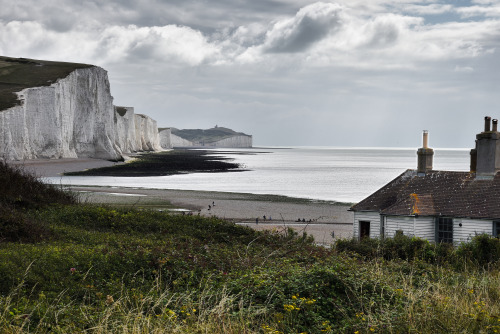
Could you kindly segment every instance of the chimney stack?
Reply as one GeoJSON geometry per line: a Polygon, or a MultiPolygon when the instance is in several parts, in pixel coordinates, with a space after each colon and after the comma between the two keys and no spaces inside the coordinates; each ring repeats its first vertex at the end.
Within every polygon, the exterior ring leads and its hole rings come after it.
{"type": "Polygon", "coordinates": [[[475,148],[470,150],[470,171],[472,173],[476,173],[477,167],[477,149],[475,148]]]}
{"type": "Polygon", "coordinates": [[[490,131],[491,117],[487,116],[485,116],[485,123],[484,132],[488,132],[490,131]]]}
{"type": "Polygon", "coordinates": [[[432,149],[428,147],[428,131],[424,129],[423,134],[423,147],[417,150],[418,160],[417,171],[418,175],[425,175],[425,173],[431,171],[433,167],[433,157],[434,153],[432,149]]]}
{"type": "Polygon", "coordinates": [[[475,168],[476,177],[485,179],[492,178],[500,169],[500,134],[498,131],[498,119],[493,119],[493,128],[490,130],[491,117],[487,116],[485,118],[485,124],[484,131],[476,135],[476,146],[475,153],[471,150],[471,173],[475,168]],[[473,159],[476,158],[476,165],[473,169],[473,159]],[[476,157],[473,156],[476,154],[476,157]]]}

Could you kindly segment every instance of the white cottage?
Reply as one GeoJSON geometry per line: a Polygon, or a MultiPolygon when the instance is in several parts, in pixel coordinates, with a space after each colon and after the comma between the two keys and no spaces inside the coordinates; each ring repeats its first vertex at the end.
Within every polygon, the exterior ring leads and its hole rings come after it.
{"type": "Polygon", "coordinates": [[[498,122],[495,118],[491,129],[491,117],[485,117],[485,130],[476,136],[476,148],[471,150],[471,163],[470,172],[432,171],[433,150],[428,147],[428,133],[424,130],[423,139],[423,147],[417,150],[418,160],[417,170],[407,170],[395,179],[350,209],[354,214],[354,236],[358,238],[369,237],[373,238],[393,237],[397,232],[405,235],[418,237],[437,242],[459,243],[467,241],[477,234],[487,234],[500,237],[500,172],[500,136],[497,127],[498,122]]]}

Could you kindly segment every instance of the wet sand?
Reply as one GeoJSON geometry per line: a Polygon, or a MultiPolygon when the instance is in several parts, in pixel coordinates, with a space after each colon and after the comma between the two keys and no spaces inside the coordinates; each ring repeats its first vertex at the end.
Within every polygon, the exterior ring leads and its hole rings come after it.
{"type": "Polygon", "coordinates": [[[16,166],[39,177],[56,177],[62,175],[63,173],[70,172],[80,171],[88,169],[112,166],[118,163],[100,159],[82,158],[66,158],[64,159],[39,159],[16,161],[7,161],[8,165],[16,166]]]}
{"type": "MultiPolygon", "coordinates": [[[[349,205],[323,201],[313,201],[305,199],[271,195],[259,195],[240,193],[231,193],[181,190],[163,190],[138,188],[73,186],[71,190],[79,193],[82,202],[99,203],[120,206],[131,206],[176,212],[180,214],[199,214],[203,216],[215,216],[260,230],[267,229],[284,229],[291,227],[300,233],[303,231],[314,236],[316,242],[327,245],[331,244],[335,239],[352,237],[353,215],[348,211],[349,205]],[[298,223],[298,219],[307,221],[298,223]]],[[[9,162],[41,177],[53,177],[69,171],[75,171],[112,165],[117,163],[96,159],[63,159],[55,160],[41,159],[18,162],[9,162]]]]}
{"type": "Polygon", "coordinates": [[[315,201],[271,195],[257,195],[251,194],[177,190],[166,190],[108,187],[71,187],[72,190],[80,193],[83,202],[100,203],[123,206],[134,206],[138,208],[148,208],[188,214],[207,216],[215,216],[260,230],[267,229],[284,229],[291,227],[299,232],[304,231],[313,236],[318,243],[325,244],[330,244],[337,238],[352,238],[353,214],[348,211],[349,205],[320,201],[315,201]],[[298,223],[298,219],[307,221],[298,223]]]}

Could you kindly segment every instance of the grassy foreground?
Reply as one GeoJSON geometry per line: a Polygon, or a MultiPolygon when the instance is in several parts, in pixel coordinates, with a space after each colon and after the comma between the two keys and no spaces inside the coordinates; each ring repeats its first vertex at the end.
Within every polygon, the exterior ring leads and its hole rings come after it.
{"type": "Polygon", "coordinates": [[[0,182],[9,186],[8,196],[0,196],[0,332],[5,333],[364,333],[493,333],[500,330],[500,278],[497,261],[500,248],[496,239],[481,238],[457,250],[442,246],[436,247],[421,240],[402,237],[385,241],[343,241],[331,249],[315,246],[311,239],[288,230],[262,233],[217,219],[77,204],[73,197],[1,164],[0,182]]]}

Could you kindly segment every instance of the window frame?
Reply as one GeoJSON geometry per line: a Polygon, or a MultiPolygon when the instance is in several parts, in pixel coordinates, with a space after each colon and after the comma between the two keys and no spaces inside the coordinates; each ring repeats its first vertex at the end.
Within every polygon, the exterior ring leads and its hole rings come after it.
{"type": "Polygon", "coordinates": [[[371,230],[371,221],[367,220],[359,220],[359,240],[361,240],[364,238],[370,238],[371,230]],[[363,225],[366,224],[368,228],[368,234],[366,235],[362,235],[362,225],[363,225]]]}
{"type": "Polygon", "coordinates": [[[494,220],[492,223],[492,236],[498,238],[500,238],[500,220],[494,220]]]}
{"type": "Polygon", "coordinates": [[[449,217],[437,217],[435,221],[435,237],[436,243],[449,243],[453,244],[454,240],[454,222],[453,218],[449,217]]]}

